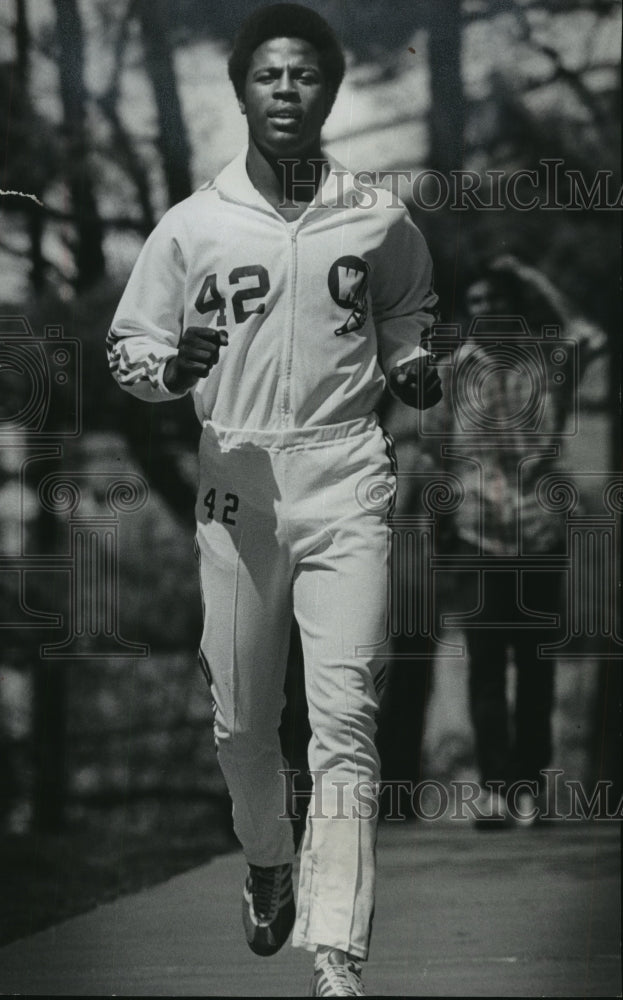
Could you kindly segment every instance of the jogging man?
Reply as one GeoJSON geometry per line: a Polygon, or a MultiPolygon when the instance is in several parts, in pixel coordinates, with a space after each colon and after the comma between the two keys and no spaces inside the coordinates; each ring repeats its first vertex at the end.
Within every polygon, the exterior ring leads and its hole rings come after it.
{"type": "Polygon", "coordinates": [[[363,206],[351,175],[322,152],[321,131],[344,74],[344,56],[325,20],[298,4],[275,4],[255,11],[243,24],[230,57],[229,72],[249,133],[248,147],[213,180],[166,214],[143,248],[114,317],[108,341],[111,368],[120,385],[144,400],[165,401],[191,392],[202,428],[196,540],[205,613],[200,659],[213,693],[217,753],[234,804],[234,827],[249,866],[243,892],[243,922],[249,946],[260,956],[276,953],[294,928],[292,944],[316,952],[313,996],[363,995],[360,963],[367,958],[374,897],[378,758],[374,736],[387,616],[388,512],[396,485],[391,449],[374,413],[385,384],[408,405],[426,409],[442,397],[438,376],[419,340],[435,319],[431,261],[424,241],[405,210],[382,189],[363,206]],[[308,761],[315,783],[302,849],[296,914],[292,886],[293,841],[291,824],[284,816],[284,770],[278,734],[292,613],[297,617],[302,641],[311,731],[308,761]]]}

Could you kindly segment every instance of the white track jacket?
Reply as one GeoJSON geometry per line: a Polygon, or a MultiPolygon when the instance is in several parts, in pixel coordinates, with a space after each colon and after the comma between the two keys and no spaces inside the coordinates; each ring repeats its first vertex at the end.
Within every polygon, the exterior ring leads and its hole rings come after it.
{"type": "Polygon", "coordinates": [[[352,175],[332,159],[316,198],[296,222],[286,222],[255,189],[246,173],[246,149],[215,178],[166,213],[143,246],[114,317],[107,341],[110,367],[120,386],[143,400],[156,401],[178,398],[163,386],[164,363],[176,352],[180,336],[189,325],[227,330],[229,343],[220,349],[219,363],[191,389],[198,419],[234,429],[274,431],[328,425],[368,416],[376,407],[390,369],[425,352],[418,341],[434,320],[437,297],[432,288],[432,266],[426,243],[402,204],[384,188],[363,188],[352,175]]]}

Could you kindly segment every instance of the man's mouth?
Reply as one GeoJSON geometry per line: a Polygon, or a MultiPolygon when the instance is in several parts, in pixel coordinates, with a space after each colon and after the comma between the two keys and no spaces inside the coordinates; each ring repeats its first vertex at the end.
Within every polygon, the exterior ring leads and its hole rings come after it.
{"type": "Polygon", "coordinates": [[[298,123],[301,119],[302,115],[300,110],[296,108],[283,108],[269,112],[269,117],[272,120],[281,122],[285,124],[291,124],[298,123]]]}

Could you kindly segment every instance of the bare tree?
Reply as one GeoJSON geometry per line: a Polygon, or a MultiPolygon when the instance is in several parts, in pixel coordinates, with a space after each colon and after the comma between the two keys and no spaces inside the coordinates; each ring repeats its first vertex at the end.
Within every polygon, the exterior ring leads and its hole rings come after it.
{"type": "Polygon", "coordinates": [[[169,35],[169,0],[137,0],[137,11],[144,43],[146,67],[152,86],[156,103],[159,127],[159,143],[167,187],[169,203],[174,204],[188,196],[192,189],[190,170],[190,149],[179,96],[169,35]]]}
{"type": "Polygon", "coordinates": [[[464,137],[464,104],[461,65],[462,5],[460,0],[447,0],[445,4],[431,3],[428,8],[428,61],[430,78],[431,100],[429,119],[430,152],[429,159],[431,167],[445,174],[462,168],[464,137]]]}
{"type": "Polygon", "coordinates": [[[124,16],[120,20],[117,30],[113,55],[113,63],[108,85],[105,91],[98,101],[100,108],[108,120],[112,131],[114,153],[134,184],[138,203],[142,213],[141,232],[146,237],[154,227],[156,222],[152,203],[148,172],[142,159],[125,127],[118,109],[123,58],[125,52],[130,23],[136,12],[136,0],[129,0],[124,16]]]}
{"type": "Polygon", "coordinates": [[[63,110],[63,134],[65,142],[66,171],[75,222],[77,241],[74,251],[77,269],[76,288],[82,291],[93,284],[105,274],[105,260],[103,250],[103,227],[99,216],[92,173],[89,158],[89,147],[86,114],[87,95],[84,80],[84,43],[81,17],[77,0],[54,0],[56,15],[56,33],[59,50],[60,91],[63,110]]]}
{"type": "MultiPolygon", "coordinates": [[[[16,0],[14,29],[15,47],[15,58],[13,70],[16,85],[8,97],[13,107],[13,120],[11,124],[17,129],[16,147],[24,150],[28,143],[28,134],[31,127],[33,115],[30,94],[30,81],[32,40],[28,21],[26,0],[16,0]]],[[[30,255],[31,267],[30,277],[35,290],[39,292],[43,289],[45,274],[45,262],[42,251],[44,217],[41,206],[29,198],[20,202],[19,209],[25,212],[30,245],[30,255]]],[[[20,176],[21,184],[27,184],[28,192],[42,198],[42,172],[38,170],[36,157],[25,156],[21,154],[15,158],[14,169],[20,176]]],[[[11,108],[9,108],[9,120],[11,120],[11,108]]]]}

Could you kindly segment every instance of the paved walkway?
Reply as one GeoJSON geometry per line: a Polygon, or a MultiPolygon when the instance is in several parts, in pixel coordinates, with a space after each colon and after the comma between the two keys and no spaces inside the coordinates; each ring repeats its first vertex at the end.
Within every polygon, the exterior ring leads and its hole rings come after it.
{"type": "MultiPolygon", "coordinates": [[[[565,823],[540,828],[481,833],[462,823],[383,824],[379,833],[379,885],[372,949],[365,983],[370,996],[515,996],[612,997],[621,995],[620,948],[619,826],[611,822],[565,823]]],[[[156,887],[125,898],[0,949],[0,992],[32,995],[305,996],[309,989],[311,956],[287,946],[273,959],[259,959],[246,948],[240,924],[239,897],[244,865],[241,854],[227,855],[156,887]]]]}

